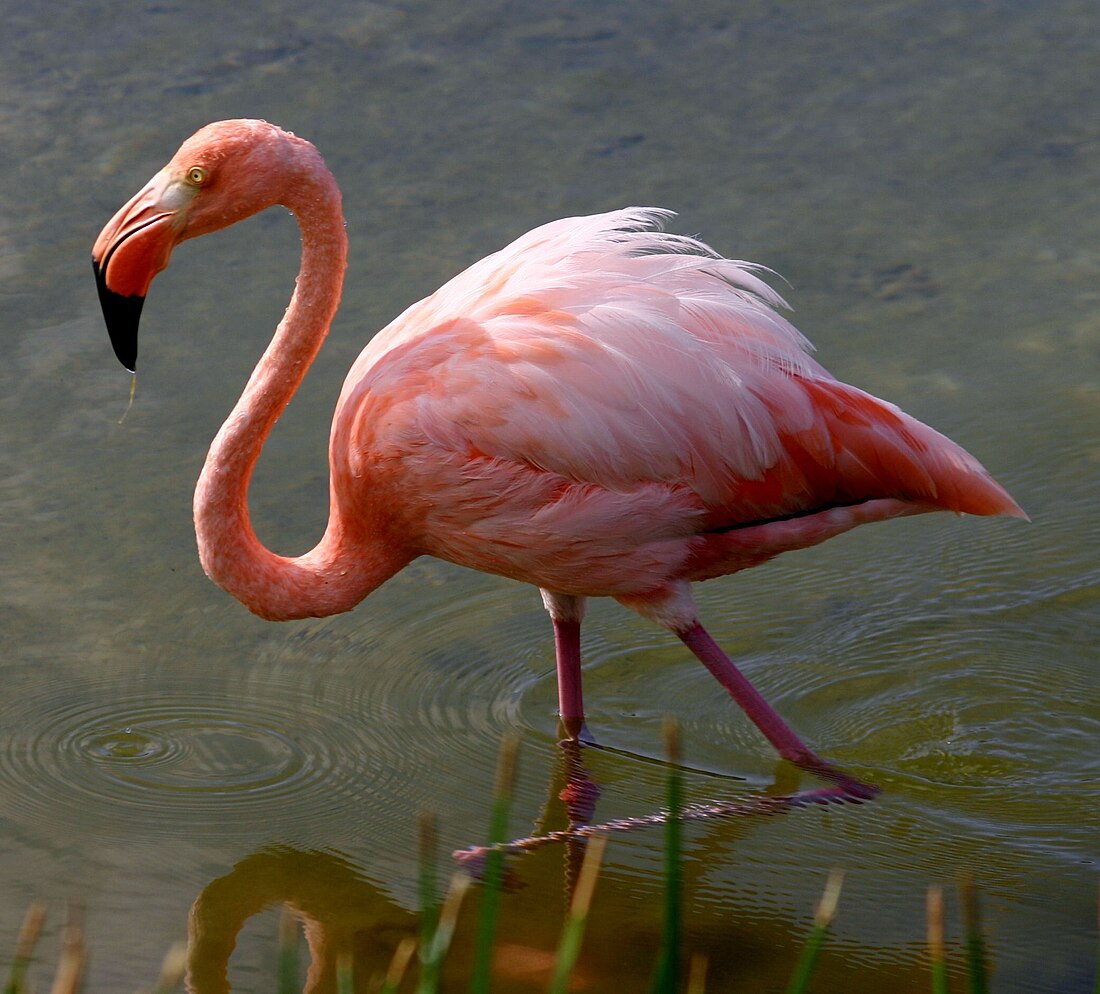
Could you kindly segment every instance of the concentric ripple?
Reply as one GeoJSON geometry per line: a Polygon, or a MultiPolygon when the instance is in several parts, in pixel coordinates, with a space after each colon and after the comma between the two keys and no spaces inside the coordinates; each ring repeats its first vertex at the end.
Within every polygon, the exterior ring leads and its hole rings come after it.
{"type": "Polygon", "coordinates": [[[361,722],[338,720],[325,705],[295,698],[281,704],[273,695],[247,698],[202,687],[198,678],[188,684],[126,689],[110,682],[94,683],[79,690],[51,688],[31,697],[23,695],[4,714],[0,743],[0,790],[31,816],[88,826],[102,820],[168,824],[183,818],[195,824],[255,824],[255,816],[285,811],[290,801],[313,816],[324,813],[349,787],[352,776],[371,784],[385,781],[376,743],[372,743],[361,722]]]}
{"type": "Polygon", "coordinates": [[[125,727],[87,728],[60,743],[62,750],[75,752],[96,762],[103,777],[127,788],[231,794],[241,791],[255,792],[290,786],[302,776],[308,761],[292,737],[275,729],[263,729],[214,710],[183,714],[152,710],[132,717],[136,723],[125,727]]]}
{"type": "MultiPolygon", "coordinates": [[[[243,833],[283,839],[362,837],[412,826],[419,811],[432,810],[454,825],[480,815],[491,790],[497,749],[504,731],[523,726],[528,692],[553,670],[548,628],[536,595],[517,609],[503,607],[496,589],[464,599],[430,586],[415,615],[360,616],[275,629],[235,653],[182,661],[171,668],[104,661],[94,670],[28,674],[0,705],[0,795],[26,824],[115,830],[121,821],[152,836],[243,833]],[[545,637],[532,649],[531,617],[545,637]],[[486,638],[485,616],[495,617],[492,641],[486,638]]],[[[550,683],[535,721],[554,734],[554,695],[550,683]]]]}

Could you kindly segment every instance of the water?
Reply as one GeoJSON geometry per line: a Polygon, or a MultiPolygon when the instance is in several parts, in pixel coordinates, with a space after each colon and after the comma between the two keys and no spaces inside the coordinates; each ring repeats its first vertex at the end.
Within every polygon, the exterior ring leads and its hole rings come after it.
{"type": "MultiPolygon", "coordinates": [[[[435,810],[447,852],[483,837],[498,740],[510,728],[524,737],[515,832],[563,826],[549,627],[533,590],[424,560],[346,617],[277,626],[258,621],[205,580],[194,555],[189,496],[204,453],[284,306],[297,264],[294,222],[278,210],[180,250],[146,304],[137,404],[120,426],[129,383],[109,352],[95,299],[87,252],[101,225],[201,123],[230,116],[263,116],[314,140],[343,185],[353,251],[347,291],[333,336],[264,454],[253,493],[259,535],[286,553],[311,547],[324,525],[327,423],[344,372],[371,331],[465,265],[544,219],[641,202],[679,209],[677,228],[784,273],[798,322],[833,372],[902,405],[972,449],[1030,512],[1034,523],[923,517],[865,530],[698,591],[705,622],[791,722],[824,753],[886,788],[873,806],[694,824],[687,832],[688,946],[710,956],[709,991],[781,988],[828,867],[849,871],[821,989],[924,990],[922,901],[927,884],[971,872],[982,887],[998,991],[1091,990],[1098,844],[1100,537],[1095,511],[1100,405],[1100,128],[1092,3],[730,5],[328,3],[321,15],[281,2],[259,7],[167,2],[133,8],[67,3],[3,10],[0,122],[8,181],[0,185],[0,279],[5,349],[0,369],[0,589],[6,621],[0,711],[0,951],[10,950],[24,906],[40,898],[54,911],[44,948],[56,949],[63,902],[83,902],[93,954],[89,990],[129,990],[148,983],[195,903],[202,990],[216,990],[224,938],[269,902],[290,899],[331,943],[352,942],[367,973],[412,926],[415,815],[435,810]]],[[[585,631],[590,720],[606,749],[588,755],[602,819],[647,813],[661,806],[660,722],[670,709],[684,722],[690,800],[754,796],[792,786],[763,743],[673,640],[612,605],[596,605],[585,631]]],[[[644,988],[659,923],[659,835],[626,836],[611,847],[582,971],[588,989],[644,988]]],[[[500,990],[541,989],[522,975],[555,940],[562,905],[563,853],[547,847],[516,865],[527,888],[507,898],[503,945],[512,977],[500,990]]],[[[236,991],[270,990],[274,922],[249,920],[228,973],[236,991]]]]}

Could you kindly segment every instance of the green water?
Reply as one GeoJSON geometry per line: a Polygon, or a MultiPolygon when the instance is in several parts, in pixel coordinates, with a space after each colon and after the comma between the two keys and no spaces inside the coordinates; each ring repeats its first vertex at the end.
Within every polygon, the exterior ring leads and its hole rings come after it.
{"type": "MultiPolygon", "coordinates": [[[[706,624],[780,710],[823,753],[886,788],[873,806],[699,823],[686,829],[687,946],[709,956],[708,992],[782,989],[829,867],[848,869],[838,920],[820,968],[821,991],[924,991],[923,904],[926,886],[972,873],[983,892],[996,991],[1091,991],[1094,958],[1100,786],[1100,432],[1100,18],[1091,2],[762,4],[328,2],[320,13],[298,5],[6,3],[0,28],[0,328],[0,579],[5,647],[0,659],[0,962],[10,949],[26,904],[45,899],[53,913],[44,948],[55,949],[65,900],[84,904],[92,950],[89,991],[129,991],[152,981],[167,945],[185,936],[193,902],[206,937],[226,936],[267,902],[292,899],[333,943],[352,943],[365,977],[413,927],[415,815],[436,811],[446,852],[484,837],[498,740],[509,729],[524,739],[515,833],[563,826],[550,629],[534,590],[425,560],[414,565],[347,617],[274,626],[255,619],[201,575],[190,526],[190,493],[207,446],[283,310],[298,262],[295,224],[278,210],[179,250],[146,303],[137,402],[121,426],[129,382],[109,351],[87,256],[100,227],[197,126],[222,117],[263,116],[316,142],[343,186],[353,253],[335,332],[262,458],[251,504],[261,538],[286,553],[311,547],[325,521],[327,424],[343,374],[372,331],[464,266],[548,218],[641,203],[679,210],[676,228],[783,273],[797,322],[832,372],[901,405],[973,450],[1030,513],[1033,523],[924,517],[871,528],[697,591],[706,624]]],[[[590,724],[607,749],[587,756],[602,819],[648,813],[661,806],[660,719],[670,710],[684,723],[688,800],[748,797],[790,788],[790,774],[676,641],[611,605],[595,605],[585,634],[590,724]]],[[[660,834],[625,835],[610,847],[580,974],[586,991],[644,990],[660,933],[660,834]]],[[[502,991],[541,990],[526,974],[558,937],[566,871],[563,851],[550,846],[515,864],[526,887],[504,900],[502,991]]],[[[234,991],[270,991],[275,921],[261,914],[245,926],[229,972],[234,991]]],[[[217,990],[218,944],[196,943],[196,984],[217,990]]],[[[958,962],[957,903],[948,920],[958,962]]]]}

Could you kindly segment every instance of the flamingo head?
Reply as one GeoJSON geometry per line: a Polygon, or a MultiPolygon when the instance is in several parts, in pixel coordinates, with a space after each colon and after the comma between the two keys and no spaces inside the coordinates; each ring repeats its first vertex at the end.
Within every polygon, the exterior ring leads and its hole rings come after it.
{"type": "Polygon", "coordinates": [[[153,278],[168,264],[173,249],[179,242],[223,228],[277,203],[285,203],[288,193],[304,173],[298,167],[303,157],[318,156],[309,143],[264,121],[234,120],[209,124],[183,143],[173,158],[106,225],[93,246],[92,256],[101,306],[115,354],[124,366],[132,372],[136,365],[138,326],[143,303],[153,278]]]}

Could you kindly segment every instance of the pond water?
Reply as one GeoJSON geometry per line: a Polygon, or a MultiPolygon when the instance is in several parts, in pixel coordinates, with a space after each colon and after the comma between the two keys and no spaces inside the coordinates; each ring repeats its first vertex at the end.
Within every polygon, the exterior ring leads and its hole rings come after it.
{"type": "MultiPolygon", "coordinates": [[[[550,629],[535,590],[424,559],[345,617],[280,625],[263,623],[204,579],[191,536],[190,493],[207,447],[283,310],[297,267],[297,228],[275,210],[179,251],[146,303],[137,399],[121,425],[129,383],[106,343],[87,256],[97,231],[198,126],[223,117],[263,116],[314,141],[343,186],[353,257],[335,332],[262,457],[251,503],[260,538],[286,553],[311,547],[325,522],[327,426],[343,374],[373,330],[457,271],[540,221],[642,202],[679,210],[674,228],[783,273],[797,322],[832,372],[904,407],[971,449],[1029,512],[1033,523],[929,516],[869,528],[697,591],[709,629],[810,743],[885,791],[872,805],[693,823],[686,831],[686,948],[709,956],[708,992],[782,989],[829,867],[848,876],[819,990],[924,991],[923,904],[927,885],[971,874],[981,890],[997,991],[1091,991],[1100,832],[1100,518],[1100,61],[1092,0],[963,3],[727,4],[421,2],[233,5],[159,0],[139,6],[59,2],[5,7],[0,43],[0,130],[8,181],[0,186],[0,300],[5,348],[0,370],[0,577],[5,649],[0,659],[0,961],[9,954],[24,907],[39,899],[52,908],[44,949],[55,950],[65,901],[83,904],[92,956],[89,991],[126,991],[151,983],[165,949],[195,926],[195,989],[220,990],[235,931],[247,920],[228,970],[234,991],[270,991],[275,922],[260,910],[285,899],[315,922],[329,949],[353,943],[364,982],[414,924],[416,815],[435,812],[446,852],[484,839],[498,742],[510,730],[523,740],[513,828],[517,836],[564,826],[550,629]]],[[[604,748],[585,752],[601,819],[647,814],[662,806],[661,719],[671,711],[683,724],[689,801],[750,798],[790,789],[796,780],[676,640],[611,604],[595,604],[584,635],[590,724],[604,748]]],[[[617,837],[608,853],[577,989],[644,990],[659,932],[661,837],[655,830],[617,837]]],[[[500,991],[542,990],[540,952],[555,946],[567,871],[563,850],[548,846],[514,864],[525,887],[505,898],[500,991]]],[[[957,964],[961,931],[953,898],[948,923],[957,964]]]]}

